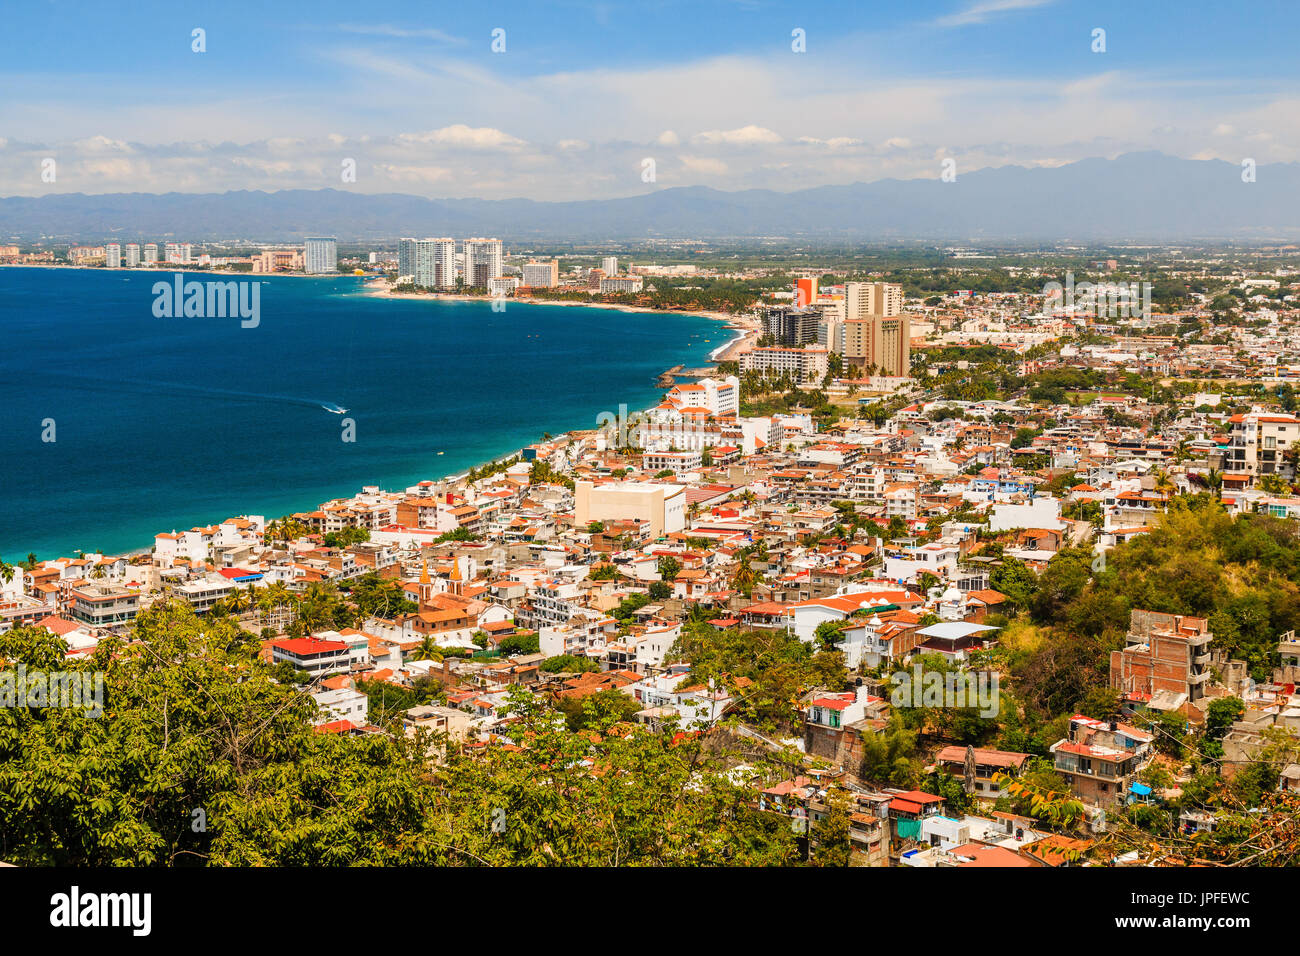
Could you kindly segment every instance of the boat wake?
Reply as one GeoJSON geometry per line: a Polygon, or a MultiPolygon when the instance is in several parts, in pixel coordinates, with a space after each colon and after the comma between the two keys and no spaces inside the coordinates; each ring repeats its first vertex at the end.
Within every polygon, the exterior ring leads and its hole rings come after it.
{"type": "Polygon", "coordinates": [[[66,387],[96,391],[123,392],[203,399],[232,402],[271,403],[314,408],[318,407],[335,414],[343,414],[348,410],[335,403],[312,398],[270,393],[254,392],[180,383],[131,379],[111,379],[92,376],[66,375],[59,379],[66,387]]]}

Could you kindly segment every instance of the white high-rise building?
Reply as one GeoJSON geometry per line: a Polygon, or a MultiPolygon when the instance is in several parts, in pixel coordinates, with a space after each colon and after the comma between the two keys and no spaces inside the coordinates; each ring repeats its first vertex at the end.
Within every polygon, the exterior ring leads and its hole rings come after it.
{"type": "MultiPolygon", "coordinates": [[[[414,245],[414,257],[411,274],[414,278],[414,284],[419,287],[430,288],[454,288],[456,279],[455,242],[454,238],[427,238],[419,240],[411,240],[414,245]]],[[[402,272],[399,264],[399,274],[407,274],[402,272]]]]}
{"type": "Polygon", "coordinates": [[[602,264],[601,269],[607,277],[612,277],[618,275],[618,258],[615,256],[607,256],[602,259],[602,264]]]}
{"type": "Polygon", "coordinates": [[[486,288],[490,279],[500,277],[503,273],[503,243],[498,239],[473,238],[464,240],[464,282],[467,287],[479,287],[486,288]]]}
{"type": "Polygon", "coordinates": [[[192,245],[188,243],[166,243],[164,251],[165,253],[165,259],[166,263],[185,264],[192,262],[192,245]]]}
{"type": "Polygon", "coordinates": [[[144,250],[144,261],[145,265],[156,265],[158,262],[158,247],[156,243],[150,243],[145,245],[144,250]]]}
{"type": "Polygon", "coordinates": [[[415,276],[415,262],[417,243],[417,239],[408,237],[399,239],[398,248],[398,266],[397,273],[398,277],[415,276]]]}
{"type": "Polygon", "coordinates": [[[558,273],[558,259],[540,262],[527,262],[522,267],[522,285],[537,288],[550,288],[559,284],[558,273]]]}
{"type": "Polygon", "coordinates": [[[116,243],[111,243],[105,245],[105,265],[109,268],[120,268],[122,263],[121,254],[121,246],[116,243]]]}
{"type": "Polygon", "coordinates": [[[128,268],[134,268],[139,266],[140,262],[140,245],[135,243],[126,244],[125,251],[125,263],[128,268]]]}
{"type": "Polygon", "coordinates": [[[332,237],[310,237],[304,239],[304,271],[308,274],[337,274],[337,239],[332,237]]]}

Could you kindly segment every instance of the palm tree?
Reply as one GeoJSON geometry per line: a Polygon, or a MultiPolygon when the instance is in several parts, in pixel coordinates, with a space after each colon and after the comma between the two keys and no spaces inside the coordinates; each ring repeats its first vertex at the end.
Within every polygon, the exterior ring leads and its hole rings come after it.
{"type": "Polygon", "coordinates": [[[297,599],[287,588],[282,581],[277,580],[262,591],[258,598],[258,607],[265,615],[265,622],[282,629],[285,623],[294,616],[292,611],[297,599]]]}
{"type": "Polygon", "coordinates": [[[1273,495],[1283,495],[1288,493],[1290,489],[1289,485],[1282,476],[1275,473],[1270,473],[1261,476],[1258,482],[1259,487],[1267,493],[1273,495]]]}
{"type": "Polygon", "coordinates": [[[1221,499],[1221,495],[1223,484],[1223,473],[1217,469],[1209,469],[1206,474],[1207,485],[1213,490],[1216,500],[1221,499]]]}
{"type": "Polygon", "coordinates": [[[310,528],[304,523],[287,515],[281,517],[278,521],[274,520],[268,524],[264,536],[269,541],[281,540],[285,542],[297,539],[310,532],[310,528]]]}
{"type": "Polygon", "coordinates": [[[223,601],[226,612],[233,615],[237,615],[247,610],[251,607],[251,597],[242,589],[236,588],[223,601]]]}
{"type": "Polygon", "coordinates": [[[1159,493],[1166,496],[1173,490],[1173,484],[1166,470],[1164,469],[1157,469],[1154,474],[1154,489],[1159,493]]]}
{"type": "Polygon", "coordinates": [[[421,641],[416,650],[419,655],[420,659],[439,661],[443,660],[443,652],[432,635],[426,635],[421,641]]]}
{"type": "Polygon", "coordinates": [[[747,597],[751,594],[757,577],[749,562],[748,554],[743,554],[739,557],[736,570],[731,579],[730,585],[732,589],[741,592],[747,597]]]}

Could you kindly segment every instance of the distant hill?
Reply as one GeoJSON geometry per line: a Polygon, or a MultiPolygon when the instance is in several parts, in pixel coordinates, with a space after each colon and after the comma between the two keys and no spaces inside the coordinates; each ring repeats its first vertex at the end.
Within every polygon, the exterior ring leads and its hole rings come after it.
{"type": "Polygon", "coordinates": [[[369,195],[338,190],[235,191],[219,194],[167,193],[70,194],[0,199],[0,237],[30,239],[42,236],[88,240],[149,238],[292,240],[308,235],[335,235],[344,240],[390,239],[404,235],[493,235],[512,240],[773,237],[814,240],[1089,240],[1300,239],[1300,164],[1260,165],[1255,183],[1242,183],[1240,166],[1219,160],[1197,161],[1148,152],[1126,154],[1113,160],[1089,159],[1054,168],[1002,167],[959,174],[956,182],[892,179],[787,192],[765,190],[723,191],[705,187],[665,188],[621,199],[555,202],[525,200],[434,199],[398,194],[369,195]]]}

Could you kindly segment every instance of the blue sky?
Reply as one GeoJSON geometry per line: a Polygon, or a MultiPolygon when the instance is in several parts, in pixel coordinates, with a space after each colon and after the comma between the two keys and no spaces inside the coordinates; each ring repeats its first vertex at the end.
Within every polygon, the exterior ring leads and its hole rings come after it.
{"type": "Polygon", "coordinates": [[[1293,48],[1300,24],[1300,4],[1080,2],[1073,0],[956,0],[900,3],[632,2],[429,3],[389,2],[369,6],[325,0],[308,4],[135,2],[114,5],[37,0],[6,6],[0,44],[0,195],[337,186],[362,191],[544,199],[626,195],[671,185],[790,189],[895,176],[938,176],[942,158],[954,158],[960,171],[1012,163],[1042,166],[1148,148],[1186,157],[1294,161],[1300,148],[1300,108],[1293,48]],[[58,159],[56,183],[40,181],[40,160],[58,159]],[[191,29],[206,30],[206,53],[191,51],[191,29]],[[791,51],[791,30],[806,30],[806,53],[791,51]],[[505,29],[505,53],[490,49],[495,28],[505,29]],[[1105,29],[1105,53],[1091,51],[1095,28],[1105,29]],[[356,182],[341,181],[343,161],[355,162],[356,182]],[[645,159],[655,160],[655,182],[641,180],[645,159]]]}

